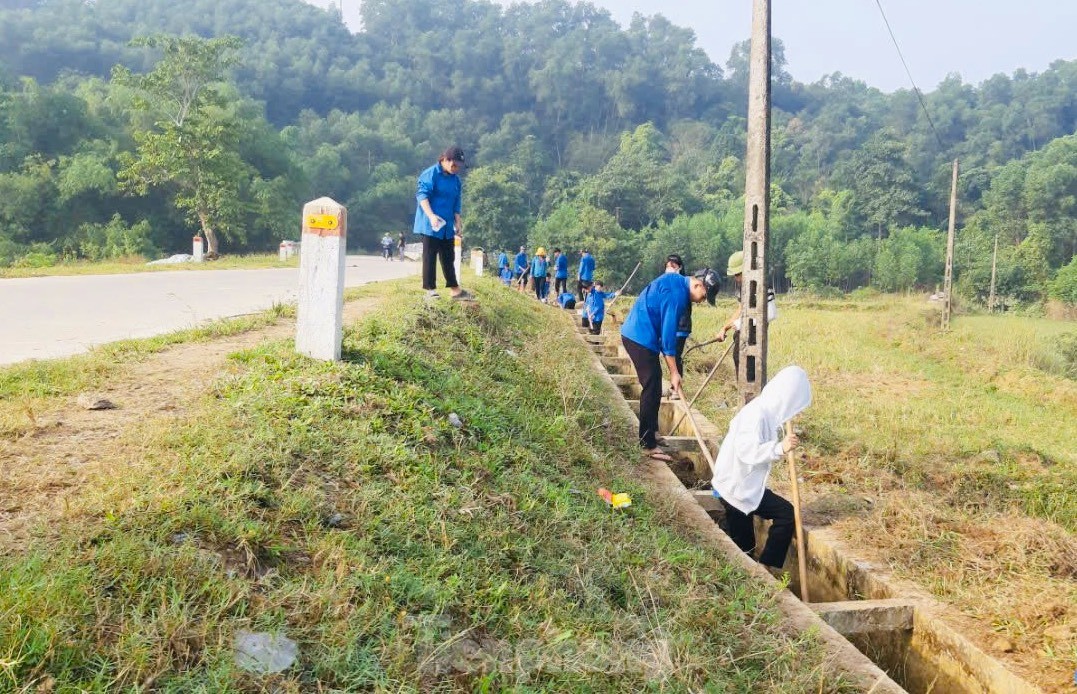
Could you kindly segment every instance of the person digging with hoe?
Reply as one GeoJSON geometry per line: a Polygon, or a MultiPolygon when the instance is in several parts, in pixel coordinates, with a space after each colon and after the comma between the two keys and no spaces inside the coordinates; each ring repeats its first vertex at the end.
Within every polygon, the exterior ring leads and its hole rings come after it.
{"type": "Polygon", "coordinates": [[[732,419],[715,461],[712,483],[713,491],[725,508],[729,535],[742,550],[751,555],[756,545],[753,516],[773,521],[759,561],[773,574],[779,576],[795,531],[794,505],[765,486],[773,463],[780,459],[799,445],[799,439],[791,429],[787,435],[782,427],[811,404],[812,396],[807,374],[799,366],[790,366],[781,370],[764,388],[759,395],[741,409],[732,419]]]}
{"type": "Polygon", "coordinates": [[[713,305],[717,287],[709,288],[700,278],[668,273],[654,280],[640,293],[621,328],[622,342],[634,366],[642,389],[639,416],[639,444],[648,458],[671,463],[672,457],[658,447],[658,417],[662,391],[662,373],[660,357],[665,359],[669,368],[672,392],[682,398],[681,384],[682,376],[676,363],[677,328],[690,303],[699,303],[707,299],[713,305]]]}
{"type": "Polygon", "coordinates": [[[437,298],[436,275],[436,264],[440,261],[445,284],[454,300],[469,300],[473,298],[471,294],[459,287],[454,266],[454,238],[462,238],[461,204],[462,196],[462,183],[459,174],[464,165],[464,153],[461,148],[454,146],[444,150],[436,164],[423,171],[418,178],[416,196],[417,204],[413,229],[422,239],[422,282],[429,298],[437,298]]]}

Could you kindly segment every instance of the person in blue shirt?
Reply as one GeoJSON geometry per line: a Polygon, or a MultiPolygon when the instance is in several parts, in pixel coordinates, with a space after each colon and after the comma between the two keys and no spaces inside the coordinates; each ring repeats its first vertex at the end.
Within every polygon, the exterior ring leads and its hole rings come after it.
{"type": "Polygon", "coordinates": [[[575,295],[569,292],[560,293],[557,298],[558,304],[564,309],[574,309],[576,304],[576,299],[575,295]]]}
{"type": "Polygon", "coordinates": [[[525,246],[521,246],[519,251],[514,260],[514,271],[518,289],[521,291],[526,287],[527,279],[529,273],[530,265],[525,246]]]}
{"type": "Polygon", "coordinates": [[[690,304],[713,299],[716,288],[712,292],[701,279],[668,272],[654,280],[640,293],[621,328],[622,342],[635,368],[642,390],[640,401],[639,426],[639,444],[649,458],[671,463],[672,458],[658,447],[658,417],[662,391],[662,374],[660,355],[669,367],[672,392],[682,398],[682,376],[676,364],[677,325],[690,304]]]}
{"type": "Polygon", "coordinates": [[[620,291],[612,292],[605,292],[603,283],[599,281],[595,281],[593,287],[586,297],[586,307],[589,326],[589,333],[593,335],[600,335],[605,314],[605,304],[606,300],[620,295],[620,291]]]}
{"type": "Polygon", "coordinates": [[[511,286],[513,278],[513,273],[511,269],[508,265],[501,268],[499,276],[502,282],[506,286],[511,286]]]}
{"type": "Polygon", "coordinates": [[[501,270],[509,266],[509,262],[506,250],[502,250],[498,257],[498,263],[497,267],[500,276],[501,270]]]}
{"type": "Polygon", "coordinates": [[[422,277],[423,287],[431,298],[439,297],[436,290],[436,264],[440,260],[443,276],[453,299],[470,300],[471,294],[459,287],[454,266],[455,238],[462,238],[461,202],[462,198],[462,182],[458,174],[464,166],[464,152],[460,147],[454,146],[448,148],[441,154],[437,163],[423,171],[418,178],[416,194],[417,203],[413,231],[422,238],[422,277]]]}
{"type": "Polygon", "coordinates": [[[578,279],[577,294],[584,296],[585,289],[589,289],[592,283],[595,270],[595,260],[587,248],[581,251],[581,258],[578,271],[578,279]]]}
{"type": "Polygon", "coordinates": [[[547,277],[549,264],[546,256],[546,252],[543,247],[539,247],[536,252],[531,264],[531,274],[536,298],[540,301],[545,301],[546,297],[546,289],[548,285],[547,277]]]}
{"type": "Polygon", "coordinates": [[[562,252],[560,248],[554,248],[554,281],[555,279],[554,290],[555,294],[559,296],[561,294],[567,292],[568,264],[568,258],[562,252]]]}

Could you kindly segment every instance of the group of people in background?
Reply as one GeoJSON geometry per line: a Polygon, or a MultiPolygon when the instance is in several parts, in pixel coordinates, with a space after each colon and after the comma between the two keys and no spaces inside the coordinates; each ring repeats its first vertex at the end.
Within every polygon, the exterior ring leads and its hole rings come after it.
{"type": "Polygon", "coordinates": [[[538,301],[548,304],[555,304],[564,309],[579,310],[583,327],[588,327],[592,334],[600,334],[605,315],[605,302],[621,292],[606,292],[603,283],[595,280],[595,259],[588,249],[581,249],[575,292],[569,291],[569,261],[567,255],[559,248],[553,248],[553,257],[549,258],[544,247],[538,247],[533,257],[529,258],[525,246],[521,246],[518,253],[510,260],[507,250],[502,250],[497,258],[498,276],[505,286],[514,286],[520,292],[532,291],[538,301]],[[553,301],[550,300],[550,281],[552,277],[553,283],[553,301]]]}

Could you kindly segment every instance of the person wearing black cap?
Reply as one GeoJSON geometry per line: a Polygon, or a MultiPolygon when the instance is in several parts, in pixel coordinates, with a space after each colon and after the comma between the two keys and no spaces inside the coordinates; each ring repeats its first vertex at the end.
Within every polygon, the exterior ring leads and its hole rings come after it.
{"type": "Polygon", "coordinates": [[[436,263],[440,260],[443,276],[453,298],[462,300],[471,299],[471,294],[459,287],[454,266],[455,247],[454,239],[462,237],[461,205],[462,197],[462,183],[459,174],[464,165],[464,152],[460,147],[454,146],[446,149],[439,158],[438,163],[424,170],[418,178],[416,197],[417,202],[413,230],[422,240],[422,277],[423,287],[431,298],[436,298],[436,263]]]}
{"type": "Polygon", "coordinates": [[[621,328],[622,342],[635,368],[642,390],[640,399],[639,426],[639,443],[645,454],[652,459],[669,462],[673,459],[658,447],[658,414],[661,401],[662,379],[660,355],[665,358],[670,371],[671,387],[674,394],[681,396],[681,375],[675,360],[677,326],[689,304],[707,300],[713,305],[717,287],[717,275],[711,271],[707,277],[715,280],[714,287],[708,286],[707,280],[697,277],[688,278],[674,273],[667,273],[652,281],[638,296],[621,328]]]}

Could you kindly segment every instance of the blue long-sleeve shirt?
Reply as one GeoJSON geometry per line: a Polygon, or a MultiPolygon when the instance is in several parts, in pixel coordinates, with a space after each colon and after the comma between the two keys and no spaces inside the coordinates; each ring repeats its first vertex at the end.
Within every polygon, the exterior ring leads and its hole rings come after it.
{"type": "Polygon", "coordinates": [[[518,273],[522,273],[528,269],[528,258],[527,253],[521,252],[516,255],[514,260],[515,266],[515,271],[518,273]]]}
{"type": "Polygon", "coordinates": [[[455,237],[455,215],[461,214],[462,182],[458,175],[445,173],[440,163],[425,169],[418,177],[416,195],[417,204],[413,228],[414,233],[446,240],[455,237]],[[437,231],[434,231],[427,216],[423,211],[420,204],[422,200],[428,200],[434,214],[445,220],[446,224],[437,231]]]}
{"type": "Polygon", "coordinates": [[[562,254],[557,257],[555,263],[555,279],[568,279],[568,260],[566,256],[562,254]]]}
{"type": "Polygon", "coordinates": [[[615,292],[605,292],[592,289],[587,295],[587,303],[589,320],[593,322],[603,322],[605,314],[605,303],[607,299],[613,298],[616,294],[615,292]]]}
{"type": "Polygon", "coordinates": [[[499,269],[503,268],[508,267],[509,263],[507,254],[505,252],[501,252],[498,257],[498,267],[499,269]]]}
{"type": "Polygon", "coordinates": [[[594,257],[589,254],[586,254],[581,257],[578,274],[578,278],[583,281],[592,281],[593,279],[595,268],[595,262],[594,257]]]}
{"type": "Polygon", "coordinates": [[[531,276],[535,278],[544,278],[547,276],[548,266],[548,261],[541,256],[535,256],[532,261],[531,268],[531,276]]]}
{"type": "Polygon", "coordinates": [[[621,335],[654,352],[659,352],[668,356],[675,356],[676,349],[678,325],[683,314],[690,303],[689,278],[676,274],[669,273],[653,280],[640,294],[621,328],[621,335]]]}

